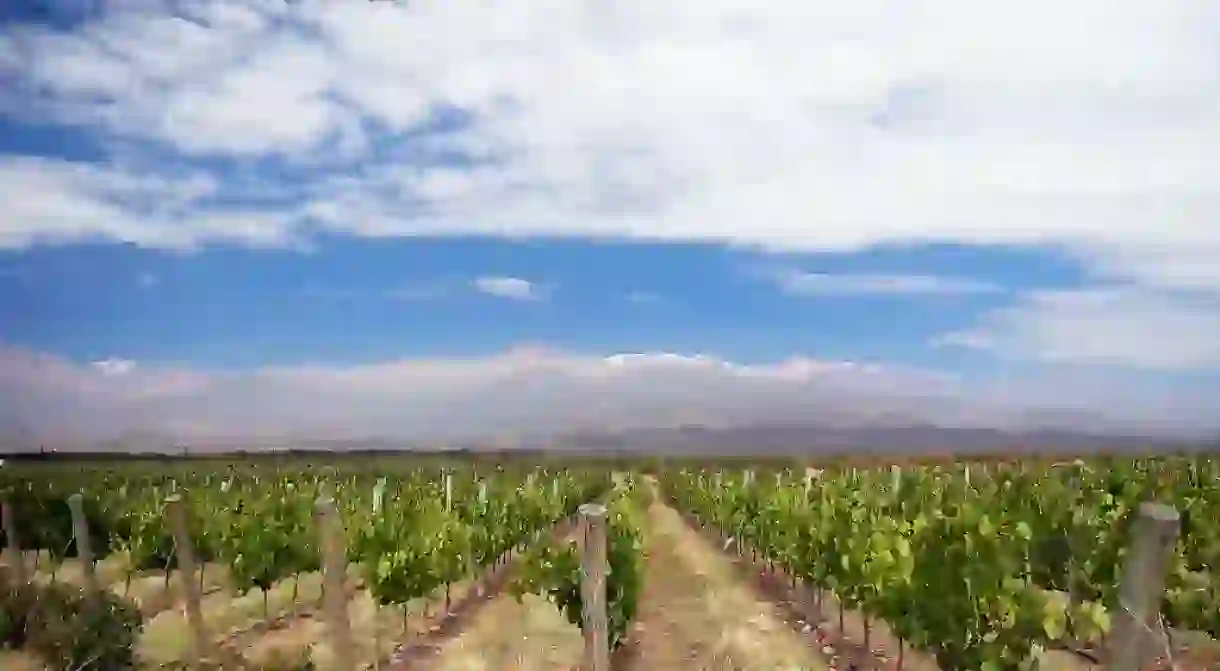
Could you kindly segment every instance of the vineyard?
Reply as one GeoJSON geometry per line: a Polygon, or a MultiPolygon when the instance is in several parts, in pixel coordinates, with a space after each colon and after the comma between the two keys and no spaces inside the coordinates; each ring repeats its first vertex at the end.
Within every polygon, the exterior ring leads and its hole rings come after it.
{"type": "MultiPolygon", "coordinates": [[[[316,520],[319,500],[331,500],[340,519],[350,576],[343,588],[360,601],[357,618],[376,620],[363,626],[374,638],[356,645],[363,667],[391,663],[398,647],[422,621],[426,627],[431,610],[449,611],[455,592],[482,588],[479,579],[506,563],[513,553],[544,538],[583,503],[612,494],[610,473],[560,470],[433,472],[418,470],[383,476],[304,470],[281,472],[233,468],[221,473],[171,473],[133,477],[118,471],[39,479],[6,476],[2,489],[11,524],[5,525],[5,546],[22,548],[25,561],[18,569],[47,584],[85,580],[70,501],[78,493],[80,515],[88,529],[90,555],[98,561],[92,578],[137,611],[145,631],[129,662],[164,667],[180,666],[191,659],[190,645],[182,645],[182,579],[171,580],[188,545],[199,594],[224,606],[206,619],[207,634],[220,642],[205,652],[226,668],[246,661],[222,657],[227,644],[250,635],[308,620],[322,607],[320,569],[324,554],[316,520]],[[180,519],[190,541],[179,545],[174,519],[180,519]]],[[[301,665],[318,652],[319,634],[302,653],[301,665]]],[[[560,576],[538,576],[539,587],[560,581],[560,576]]],[[[24,636],[7,628],[6,641],[21,643],[24,636]]],[[[62,668],[78,668],[83,660],[71,659],[62,668]]]]}
{"type": "Polygon", "coordinates": [[[677,464],[611,468],[577,461],[549,466],[462,464],[378,467],[308,463],[136,466],[43,469],[6,465],[0,476],[5,515],[0,640],[53,669],[182,668],[273,669],[459,669],[455,650],[486,659],[494,646],[506,661],[476,668],[590,668],[589,646],[606,648],[611,668],[870,668],[955,669],[1101,668],[1120,637],[1137,642],[1136,652],[1168,669],[1220,668],[1214,640],[1220,632],[1220,578],[1212,574],[1220,551],[1220,463],[1199,456],[1162,458],[860,467],[775,464],[749,469],[677,464]],[[1181,517],[1162,553],[1167,563],[1152,620],[1129,616],[1132,595],[1120,588],[1139,533],[1139,510],[1146,501],[1167,504],[1181,517]],[[593,544],[588,526],[576,527],[578,508],[590,502],[607,510],[593,544]],[[525,661],[530,641],[552,641],[549,657],[525,661]],[[1139,623],[1149,635],[1116,637],[1127,621],[1139,623]]]}
{"type": "MultiPolygon", "coordinates": [[[[1159,604],[1162,625],[1216,636],[1220,631],[1220,576],[1212,574],[1220,553],[1220,471],[1211,459],[1165,458],[1130,461],[1077,461],[1035,469],[1025,465],[967,465],[951,468],[887,468],[765,473],[685,471],[664,479],[675,503],[767,563],[813,590],[817,599],[828,592],[842,605],[865,615],[865,638],[869,637],[869,619],[881,621],[898,637],[900,658],[904,642],[931,653],[942,669],[1024,669],[1044,648],[1060,646],[1097,647],[1112,628],[1123,603],[1117,586],[1131,540],[1133,515],[1143,501],[1172,504],[1181,514],[1181,538],[1172,549],[1167,587],[1159,604]]],[[[1164,647],[1162,657],[1172,657],[1172,648],[1164,647]]]]}

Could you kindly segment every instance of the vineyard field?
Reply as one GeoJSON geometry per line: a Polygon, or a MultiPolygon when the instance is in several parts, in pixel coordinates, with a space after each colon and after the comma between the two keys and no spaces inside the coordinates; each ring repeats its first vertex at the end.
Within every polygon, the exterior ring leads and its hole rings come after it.
{"type": "Polygon", "coordinates": [[[1220,462],[1208,456],[939,462],[618,460],[480,460],[380,456],[377,460],[329,458],[6,463],[0,471],[0,492],[6,508],[0,617],[6,668],[188,669],[197,663],[212,669],[334,669],[583,668],[583,539],[576,523],[580,505],[605,505],[606,631],[612,669],[692,668],[911,669],[918,670],[1104,669],[1124,607],[1120,587],[1141,503],[1170,505],[1180,515],[1158,610],[1144,645],[1149,664],[1189,670],[1219,668],[1220,598],[1220,462]],[[130,635],[84,636],[62,645],[63,630],[93,618],[90,584],[102,590],[115,627],[127,621],[130,635]],[[347,572],[328,595],[324,578],[328,543],[336,543],[347,572]],[[345,614],[351,641],[335,637],[333,607],[345,614]],[[84,528],[92,571],[78,556],[84,528]],[[191,595],[198,595],[200,622],[192,621],[191,595]]]}
{"type": "MultiPolygon", "coordinates": [[[[179,555],[168,501],[178,496],[195,560],[203,567],[197,574],[205,629],[216,641],[210,652],[222,666],[265,667],[259,639],[295,637],[297,662],[328,654],[318,625],[322,604],[321,545],[316,523],[316,500],[332,498],[342,520],[349,575],[344,590],[358,655],[371,665],[390,661],[404,642],[432,628],[441,615],[500,571],[514,553],[546,535],[575,513],[577,505],[606,496],[613,486],[608,470],[534,468],[474,470],[408,468],[382,474],[336,468],[247,468],[235,464],[221,470],[169,469],[156,473],[55,468],[55,477],[40,477],[36,469],[7,468],[4,474],[4,497],[12,515],[25,571],[35,585],[85,584],[67,498],[82,494],[98,585],[137,608],[143,625],[133,662],[153,668],[172,668],[190,660],[189,618],[183,612],[184,581],[177,566],[179,555]]],[[[11,573],[13,552],[4,557],[11,573]]]]}

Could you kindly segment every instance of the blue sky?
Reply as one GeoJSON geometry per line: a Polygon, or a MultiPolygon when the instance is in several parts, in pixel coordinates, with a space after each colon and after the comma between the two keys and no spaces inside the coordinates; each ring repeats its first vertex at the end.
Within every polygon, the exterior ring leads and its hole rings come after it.
{"type": "Polygon", "coordinates": [[[737,360],[779,360],[796,352],[848,359],[967,366],[972,362],[928,344],[939,333],[969,328],[986,310],[1012,302],[1015,289],[1072,286],[1079,272],[1051,255],[1026,252],[925,248],[780,258],[712,246],[623,244],[563,241],[509,242],[490,240],[377,240],[326,239],[311,252],[222,249],[182,255],[115,245],[66,246],[4,253],[0,295],[14,318],[5,324],[8,339],[87,361],[114,356],[152,362],[190,361],[206,367],[231,368],[316,361],[359,363],[401,357],[466,356],[494,353],[524,341],[594,352],[647,351],[706,352],[737,360]],[[936,276],[980,283],[964,293],[873,288],[873,293],[851,293],[847,286],[821,292],[784,287],[789,273],[851,277],[936,276]],[[516,278],[530,283],[528,295],[498,295],[479,279],[516,278]]]}
{"type": "MultiPolygon", "coordinates": [[[[132,0],[124,3],[47,2],[43,13],[0,11],[0,341],[5,393],[54,406],[128,413],[106,430],[134,429],[173,415],[170,431],[277,430],[228,408],[217,396],[278,379],[352,380],[363,407],[412,400],[479,411],[503,384],[558,389],[627,353],[648,353],[634,386],[587,383],[572,395],[599,404],[640,387],[693,384],[732,395],[808,394],[812,414],[821,385],[858,385],[810,371],[863,365],[886,396],[918,397],[947,379],[960,386],[935,393],[1008,407],[1059,406],[1168,423],[1195,421],[1217,409],[1220,374],[1220,153],[1220,11],[1191,2],[1117,10],[1102,2],[982,10],[968,3],[863,3],[849,12],[833,3],[778,3],[756,13],[710,5],[662,9],[651,3],[500,10],[492,23],[480,3],[361,3],[132,0]],[[686,377],[691,361],[720,361],[717,382],[686,377]],[[418,390],[420,370],[458,386],[418,390]]],[[[37,433],[46,419],[28,403],[2,417],[20,432],[37,433]]],[[[341,402],[326,426],[383,422],[341,402]]],[[[285,418],[308,414],[312,405],[276,387],[285,418]]],[[[692,416],[716,414],[692,392],[673,406],[692,416]]],[[[500,417],[486,427],[522,426],[500,417]]]]}

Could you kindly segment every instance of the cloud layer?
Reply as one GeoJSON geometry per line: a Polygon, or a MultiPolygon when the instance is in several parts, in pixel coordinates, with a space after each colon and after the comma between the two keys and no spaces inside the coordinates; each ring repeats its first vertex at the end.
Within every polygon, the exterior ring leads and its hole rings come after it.
{"type": "Polygon", "coordinates": [[[999,293],[1004,289],[991,283],[970,279],[924,275],[904,275],[807,273],[793,271],[778,273],[775,279],[784,292],[794,295],[825,296],[881,295],[902,296],[946,296],[999,293]]]}
{"type": "Polygon", "coordinates": [[[1114,384],[1114,380],[1064,377],[982,384],[922,370],[795,357],[771,364],[740,364],[709,356],[650,353],[592,356],[525,346],[478,359],[411,359],[350,366],[305,365],[267,368],[245,373],[219,373],[114,360],[82,364],[13,347],[0,349],[0,433],[10,440],[89,443],[138,433],[188,440],[253,437],[382,438],[429,441],[545,435],[577,429],[611,430],[696,424],[726,426],[763,422],[850,425],[903,422],[939,422],[952,426],[1026,427],[1048,411],[1056,412],[1054,425],[1088,429],[1121,429],[1169,433],[1217,427],[1217,404],[1189,394],[1114,384]]]}
{"type": "MultiPolygon", "coordinates": [[[[779,252],[858,250],[882,244],[952,243],[1051,247],[1077,258],[1092,285],[1076,292],[1034,293],[939,341],[1049,362],[1118,363],[1164,369],[1220,366],[1215,337],[1220,275],[1220,3],[1150,2],[1117,10],[1108,0],[1026,2],[1004,7],[959,1],[820,3],[785,1],[750,10],[729,2],[670,3],[630,0],[604,5],[551,0],[505,7],[478,0],[420,3],[221,0],[115,2],[69,33],[43,26],[8,24],[0,31],[0,114],[33,124],[56,123],[79,129],[105,160],[0,155],[0,248],[102,239],[170,250],[222,243],[275,248],[307,245],[321,233],[367,237],[484,235],[516,239],[537,236],[722,243],[779,252]]],[[[955,294],[991,292],[985,285],[927,277],[881,276],[848,278],[793,273],[781,285],[793,293],[955,294]]],[[[479,288],[505,298],[537,296],[536,286],[490,277],[479,288]]]]}
{"type": "Polygon", "coordinates": [[[1163,370],[1220,369],[1220,296],[1185,294],[1168,295],[1125,288],[1035,292],[1015,305],[992,312],[982,325],[970,330],[946,334],[937,339],[939,344],[969,347],[1055,363],[1116,364],[1163,370]]]}
{"type": "Polygon", "coordinates": [[[199,1],[180,3],[122,3],[71,34],[38,27],[9,27],[0,39],[0,72],[13,83],[2,100],[8,113],[31,119],[49,118],[101,132],[115,141],[113,165],[8,157],[0,165],[0,186],[14,194],[39,190],[42,199],[3,198],[1,245],[100,237],[168,247],[223,241],[282,245],[319,229],[359,235],[541,235],[719,241],[787,250],[852,249],[883,242],[1064,245],[1099,275],[1178,289],[1220,286],[1220,137],[1220,7],[1207,3],[1158,3],[1116,11],[1104,0],[983,7],[967,2],[774,3],[759,11],[717,1],[669,7],[639,0],[604,6],[543,1],[509,9],[475,1],[433,3],[199,1]]]}

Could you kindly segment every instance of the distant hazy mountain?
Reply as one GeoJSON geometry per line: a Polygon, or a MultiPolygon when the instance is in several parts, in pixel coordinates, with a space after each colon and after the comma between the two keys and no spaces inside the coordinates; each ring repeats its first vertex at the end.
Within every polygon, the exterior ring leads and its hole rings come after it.
{"type": "MultiPolygon", "coordinates": [[[[218,437],[181,442],[168,435],[134,432],[104,443],[59,447],[68,452],[120,452],[180,454],[185,450],[198,454],[244,451],[350,451],[539,450],[577,454],[617,452],[681,455],[786,455],[826,453],[887,454],[939,454],[985,452],[1053,452],[1084,453],[1099,451],[1149,452],[1172,449],[1220,449],[1218,438],[1175,439],[1109,431],[1077,431],[1051,428],[1011,429],[942,426],[916,423],[899,423],[900,418],[889,418],[896,423],[885,425],[760,424],[718,427],[690,424],[667,428],[636,428],[620,430],[589,429],[558,434],[524,433],[494,438],[420,441],[371,437],[218,437]]],[[[37,451],[38,445],[10,446],[3,448],[4,452],[37,451]]]]}
{"type": "Polygon", "coordinates": [[[1178,441],[1134,435],[1113,435],[1050,429],[1014,431],[985,428],[959,428],[912,424],[903,426],[846,427],[838,426],[765,425],[719,428],[695,426],[602,433],[582,431],[555,441],[562,448],[581,452],[604,450],[651,452],[670,454],[709,454],[722,455],[832,453],[850,452],[863,454],[995,452],[1088,452],[1101,450],[1150,451],[1180,447],[1205,448],[1207,441],[1178,441]]]}

